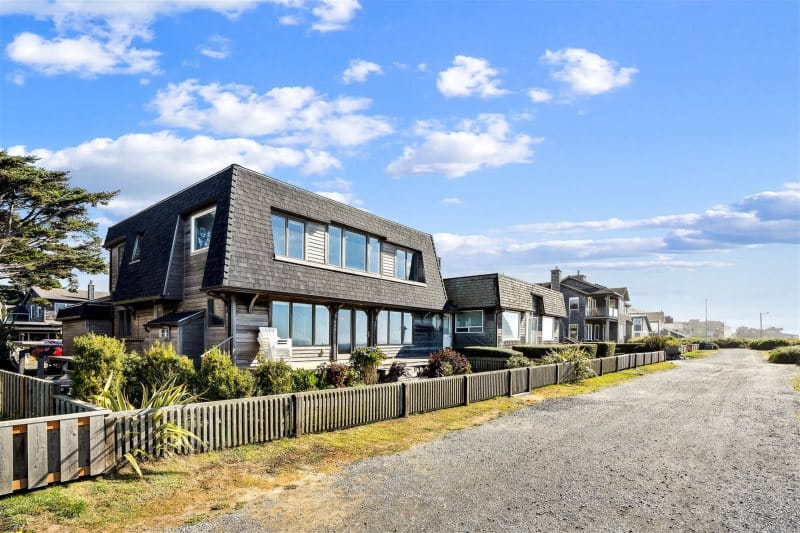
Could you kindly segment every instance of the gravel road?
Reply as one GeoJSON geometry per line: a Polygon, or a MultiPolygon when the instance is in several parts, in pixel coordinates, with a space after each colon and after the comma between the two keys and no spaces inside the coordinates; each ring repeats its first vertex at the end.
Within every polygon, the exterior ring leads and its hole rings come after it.
{"type": "Polygon", "coordinates": [[[316,483],[280,493],[245,510],[218,517],[181,531],[230,531],[297,530],[332,531],[650,531],[654,530],[699,531],[800,531],[800,394],[792,391],[789,382],[798,367],[766,364],[759,353],[747,350],[723,350],[715,357],[680,362],[680,369],[639,378],[596,393],[536,404],[474,428],[457,432],[399,454],[359,462],[316,483]]]}

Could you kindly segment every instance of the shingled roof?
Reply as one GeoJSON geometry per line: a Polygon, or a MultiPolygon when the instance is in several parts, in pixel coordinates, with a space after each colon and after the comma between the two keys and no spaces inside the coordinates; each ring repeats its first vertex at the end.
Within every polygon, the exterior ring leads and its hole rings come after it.
{"type": "Polygon", "coordinates": [[[444,279],[449,303],[456,309],[485,308],[494,307],[524,311],[541,311],[547,315],[559,317],[567,316],[564,299],[561,293],[529,282],[498,273],[477,275],[444,279]]]}

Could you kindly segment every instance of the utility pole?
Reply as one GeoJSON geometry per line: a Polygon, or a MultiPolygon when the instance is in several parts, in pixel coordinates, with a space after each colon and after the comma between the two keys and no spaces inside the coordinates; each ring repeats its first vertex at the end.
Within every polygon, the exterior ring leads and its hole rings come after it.
{"type": "Polygon", "coordinates": [[[769,312],[760,312],[759,315],[760,333],[759,338],[763,338],[763,315],[769,314],[769,312]]]}
{"type": "Polygon", "coordinates": [[[706,297],[705,302],[705,339],[708,339],[708,302],[706,297]]]}

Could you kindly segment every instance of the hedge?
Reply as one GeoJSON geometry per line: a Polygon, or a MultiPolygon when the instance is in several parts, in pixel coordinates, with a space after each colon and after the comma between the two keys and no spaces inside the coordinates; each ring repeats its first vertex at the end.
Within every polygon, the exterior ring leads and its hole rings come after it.
{"type": "Polygon", "coordinates": [[[575,346],[578,346],[584,350],[589,358],[596,358],[598,351],[598,344],[553,344],[551,345],[519,345],[513,346],[513,349],[532,359],[540,359],[552,351],[560,352],[575,346]]]}
{"type": "Polygon", "coordinates": [[[763,339],[754,339],[749,341],[749,348],[756,350],[772,350],[781,347],[790,346],[794,344],[790,339],[771,338],[765,338],[763,339]]]}
{"type": "Polygon", "coordinates": [[[643,345],[639,343],[616,343],[615,354],[629,354],[633,353],[644,352],[643,345]]]}
{"type": "Polygon", "coordinates": [[[616,342],[592,342],[586,344],[591,344],[596,346],[596,357],[599,358],[609,357],[615,355],[616,342]]]}
{"type": "Polygon", "coordinates": [[[773,363],[786,364],[795,364],[800,365],[800,346],[787,346],[774,349],[769,352],[769,361],[773,363]]]}
{"type": "Polygon", "coordinates": [[[472,346],[470,347],[463,348],[463,353],[468,357],[494,357],[507,359],[515,355],[524,355],[520,352],[512,349],[487,346],[472,346]]]}

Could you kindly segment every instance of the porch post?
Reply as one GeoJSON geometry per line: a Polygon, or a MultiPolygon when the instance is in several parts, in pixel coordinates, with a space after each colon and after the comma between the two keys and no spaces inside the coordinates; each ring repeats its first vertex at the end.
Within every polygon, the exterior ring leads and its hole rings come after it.
{"type": "Polygon", "coordinates": [[[338,313],[340,306],[339,304],[330,306],[331,317],[330,324],[330,337],[331,341],[330,356],[331,361],[338,361],[338,313]]]}

